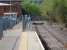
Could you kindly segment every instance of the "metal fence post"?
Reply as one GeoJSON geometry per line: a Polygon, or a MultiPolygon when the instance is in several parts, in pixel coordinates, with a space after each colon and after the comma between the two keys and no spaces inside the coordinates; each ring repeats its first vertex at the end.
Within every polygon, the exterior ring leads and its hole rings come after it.
{"type": "Polygon", "coordinates": [[[0,19],[0,41],[3,35],[3,20],[1,16],[0,19]]]}

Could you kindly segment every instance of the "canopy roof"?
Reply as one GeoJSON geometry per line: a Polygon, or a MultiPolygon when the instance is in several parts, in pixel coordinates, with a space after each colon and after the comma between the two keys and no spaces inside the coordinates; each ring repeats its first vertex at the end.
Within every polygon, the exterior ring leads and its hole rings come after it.
{"type": "Polygon", "coordinates": [[[22,1],[20,0],[0,0],[1,1],[22,1]]]}
{"type": "Polygon", "coordinates": [[[13,4],[2,3],[0,3],[0,6],[8,6],[13,4]]]}
{"type": "Polygon", "coordinates": [[[9,14],[9,15],[12,14],[18,14],[15,12],[8,12],[4,13],[4,15],[9,14]]]}

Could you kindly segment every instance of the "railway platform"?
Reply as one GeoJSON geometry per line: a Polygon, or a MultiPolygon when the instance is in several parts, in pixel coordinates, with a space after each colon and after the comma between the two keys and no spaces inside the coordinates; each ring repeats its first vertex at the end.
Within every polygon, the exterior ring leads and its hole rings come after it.
{"type": "Polygon", "coordinates": [[[0,50],[45,50],[36,32],[34,31],[27,30],[23,32],[22,29],[22,22],[21,22],[15,26],[11,29],[10,30],[6,30],[4,31],[4,35],[2,39],[1,41],[0,39],[0,50]]]}
{"type": "Polygon", "coordinates": [[[32,31],[28,31],[26,32],[22,32],[21,36],[20,37],[20,42],[18,48],[18,50],[45,50],[38,36],[36,32],[32,31]]]}
{"type": "Polygon", "coordinates": [[[3,31],[3,36],[1,41],[0,39],[0,50],[15,50],[15,47],[19,40],[20,35],[22,31],[22,27],[21,29],[22,23],[21,22],[15,26],[11,29],[10,29],[3,31]]]}

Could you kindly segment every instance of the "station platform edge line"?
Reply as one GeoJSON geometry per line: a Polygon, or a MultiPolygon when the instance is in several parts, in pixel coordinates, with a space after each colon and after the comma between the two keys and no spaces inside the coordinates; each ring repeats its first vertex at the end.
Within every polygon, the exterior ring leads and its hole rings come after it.
{"type": "MultiPolygon", "coordinates": [[[[20,41],[19,45],[18,50],[28,50],[28,32],[22,32],[20,39],[20,41]]],[[[37,38],[40,45],[42,49],[43,50],[45,50],[41,42],[37,33],[35,32],[34,32],[36,36],[36,38],[37,38]]]]}

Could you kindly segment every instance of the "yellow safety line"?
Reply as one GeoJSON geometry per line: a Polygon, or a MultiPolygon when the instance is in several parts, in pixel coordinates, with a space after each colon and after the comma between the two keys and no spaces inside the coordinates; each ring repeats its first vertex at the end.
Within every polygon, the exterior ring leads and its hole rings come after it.
{"type": "Polygon", "coordinates": [[[20,42],[18,50],[27,50],[27,46],[28,48],[27,43],[28,43],[27,38],[28,34],[27,36],[27,32],[23,32],[20,38],[20,42]]]}

